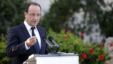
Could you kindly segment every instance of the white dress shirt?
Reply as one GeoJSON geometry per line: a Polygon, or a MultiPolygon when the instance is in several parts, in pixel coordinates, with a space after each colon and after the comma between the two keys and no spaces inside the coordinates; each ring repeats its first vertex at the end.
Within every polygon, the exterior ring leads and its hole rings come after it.
{"type": "MultiPolygon", "coordinates": [[[[41,47],[41,40],[39,32],[37,28],[37,26],[34,30],[35,35],[38,41],[39,47],[40,49],[41,47]]],[[[31,38],[32,36],[32,32],[31,27],[33,26],[31,26],[25,21],[24,20],[24,24],[31,38]]],[[[28,51],[29,48],[25,42],[25,47],[28,51]]]]}

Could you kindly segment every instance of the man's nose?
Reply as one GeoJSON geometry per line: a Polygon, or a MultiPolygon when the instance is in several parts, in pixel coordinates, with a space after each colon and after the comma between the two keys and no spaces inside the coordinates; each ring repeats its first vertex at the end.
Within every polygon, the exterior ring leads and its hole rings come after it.
{"type": "Polygon", "coordinates": [[[37,14],[36,16],[35,14],[34,19],[37,20],[38,18],[37,14]]]}

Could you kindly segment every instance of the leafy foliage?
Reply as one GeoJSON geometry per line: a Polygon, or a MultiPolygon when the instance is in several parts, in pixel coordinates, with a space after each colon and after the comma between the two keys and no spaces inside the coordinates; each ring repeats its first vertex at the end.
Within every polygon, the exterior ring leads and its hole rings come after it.
{"type": "Polygon", "coordinates": [[[42,24],[47,28],[52,27],[52,29],[58,32],[63,28],[64,28],[65,25],[64,24],[69,17],[73,14],[75,10],[77,11],[80,5],[80,0],[55,0],[55,1],[54,5],[53,3],[50,9],[49,13],[46,14],[43,20],[43,23],[42,24]],[[76,1],[76,5],[75,3],[76,1]]]}
{"type": "Polygon", "coordinates": [[[6,44],[7,46],[6,42],[6,38],[3,36],[1,36],[0,43],[0,64],[10,64],[10,60],[6,55],[6,44]]]}
{"type": "Polygon", "coordinates": [[[24,17],[23,16],[24,12],[23,12],[25,5],[25,1],[27,0],[0,0],[0,38],[1,36],[0,41],[0,64],[10,64],[10,60],[6,57],[6,44],[7,46],[6,41],[6,37],[3,36],[3,35],[7,36],[6,35],[7,30],[11,27],[9,26],[13,26],[21,22],[22,22],[24,17]]]}
{"type": "Polygon", "coordinates": [[[87,44],[83,42],[81,38],[76,35],[75,35],[70,32],[66,32],[63,30],[59,33],[54,32],[51,30],[49,30],[49,37],[50,35],[53,36],[60,46],[60,47],[59,51],[63,52],[67,52],[68,53],[69,52],[70,54],[70,52],[79,54],[79,58],[81,59],[79,59],[81,64],[104,64],[105,60],[109,59],[108,58],[108,56],[104,50],[104,45],[102,44],[87,43],[87,44]]]}
{"type": "Polygon", "coordinates": [[[24,12],[23,12],[25,5],[24,6],[24,1],[27,1],[25,0],[0,0],[0,36],[2,34],[6,34],[7,31],[9,27],[17,24],[21,22],[21,20],[22,22],[24,17],[23,16],[24,12]]]}
{"type": "Polygon", "coordinates": [[[100,18],[100,19],[99,23],[101,27],[102,31],[102,33],[106,34],[106,38],[107,37],[113,36],[113,29],[112,31],[113,25],[112,26],[113,22],[113,17],[112,19],[113,14],[113,10],[109,12],[104,12],[104,14],[98,18],[100,18]]]}
{"type": "MultiPolygon", "coordinates": [[[[67,27],[67,24],[66,24],[68,20],[73,14],[74,13],[79,11],[79,9],[83,9],[84,13],[85,13],[84,18],[84,23],[87,22],[90,27],[91,22],[92,23],[97,23],[99,24],[102,31],[102,34],[105,34],[106,37],[111,36],[113,36],[112,31],[113,33],[112,27],[113,29],[112,23],[113,25],[113,21],[112,16],[113,16],[112,12],[113,14],[112,7],[112,2],[111,4],[107,4],[103,1],[105,0],[55,0],[55,1],[52,5],[49,12],[44,16],[43,20],[42,25],[46,27],[47,29],[51,27],[54,31],[59,32],[60,32],[61,29],[67,27]],[[111,11],[107,11],[109,10],[106,11],[102,9],[105,9],[107,6],[111,8],[111,11]],[[88,17],[86,16],[89,15],[88,17]]],[[[86,31],[89,32],[90,28],[89,30],[86,31]]]]}

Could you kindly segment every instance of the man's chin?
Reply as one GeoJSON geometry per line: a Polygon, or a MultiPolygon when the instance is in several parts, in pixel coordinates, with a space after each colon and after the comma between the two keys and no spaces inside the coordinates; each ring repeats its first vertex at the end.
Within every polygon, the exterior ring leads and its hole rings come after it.
{"type": "Polygon", "coordinates": [[[31,25],[34,26],[34,27],[38,25],[36,24],[31,25]]]}

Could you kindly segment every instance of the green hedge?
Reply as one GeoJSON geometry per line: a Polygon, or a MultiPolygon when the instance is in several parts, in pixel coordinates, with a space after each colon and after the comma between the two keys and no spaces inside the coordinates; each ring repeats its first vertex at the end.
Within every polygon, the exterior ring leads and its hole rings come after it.
{"type": "Polygon", "coordinates": [[[60,46],[60,47],[59,51],[64,52],[68,52],[77,53],[79,56],[79,60],[81,64],[104,64],[104,63],[108,58],[108,57],[104,49],[104,45],[103,44],[91,43],[84,43],[82,39],[78,36],[75,34],[70,33],[72,32],[66,32],[63,30],[59,33],[53,32],[50,28],[49,32],[49,36],[53,36],[57,42],[60,46]]]}
{"type": "Polygon", "coordinates": [[[10,64],[10,60],[9,59],[6,55],[6,44],[7,46],[6,42],[6,38],[3,36],[1,36],[0,41],[0,64],[10,64]]]}

